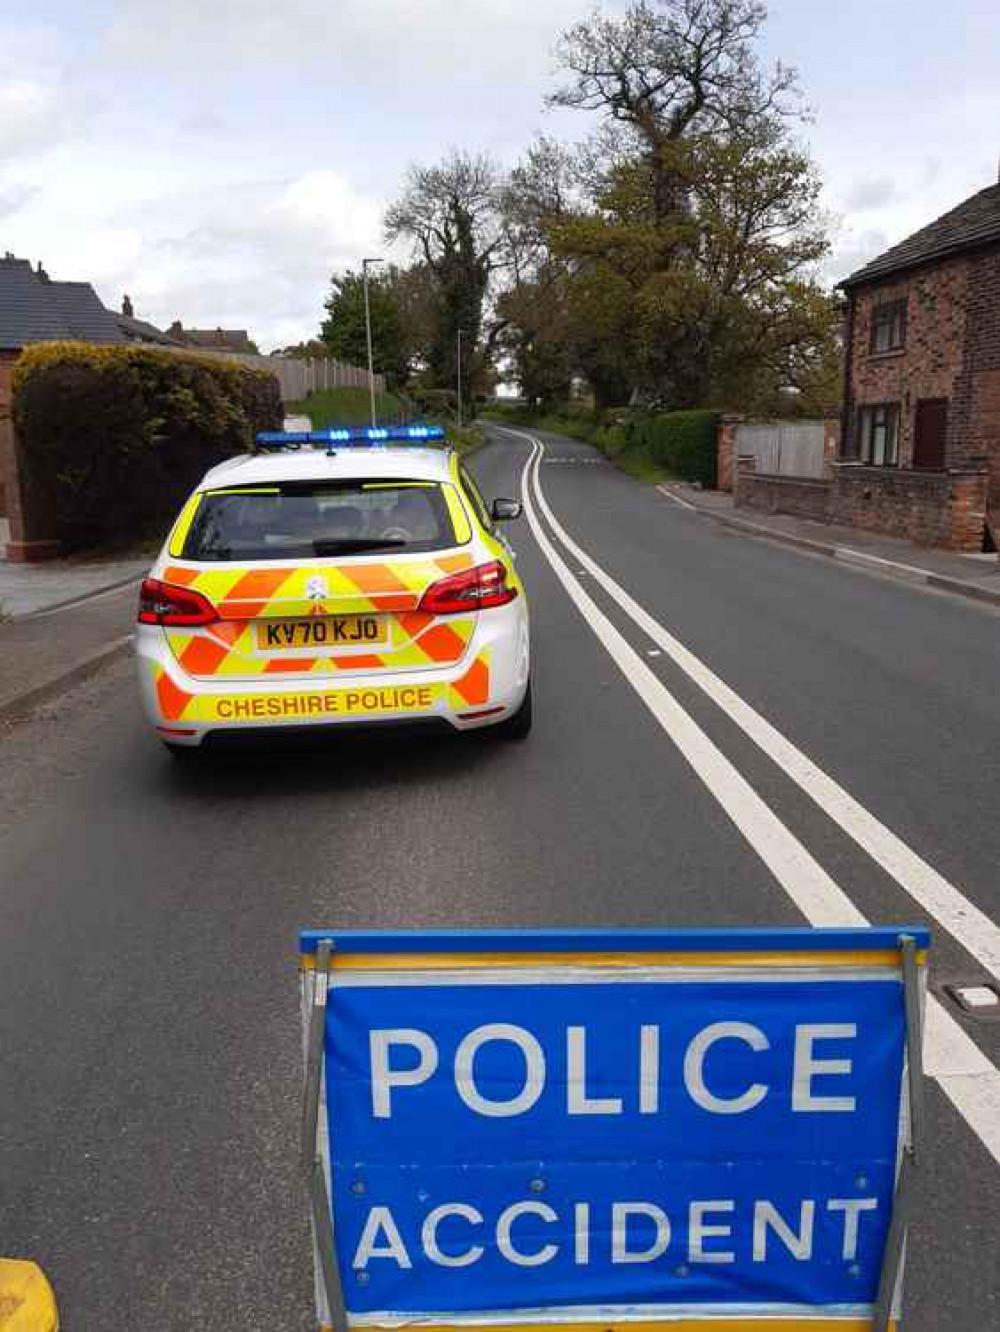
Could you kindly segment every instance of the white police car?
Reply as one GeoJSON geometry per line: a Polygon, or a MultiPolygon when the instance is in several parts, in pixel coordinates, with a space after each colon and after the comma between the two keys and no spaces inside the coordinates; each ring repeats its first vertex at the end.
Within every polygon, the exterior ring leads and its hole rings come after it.
{"type": "Polygon", "coordinates": [[[528,735],[532,716],[528,607],[512,554],[497,525],[520,515],[520,503],[498,498],[489,508],[453,450],[432,446],[444,433],[432,426],[262,435],[257,453],[228,460],[207,474],[185,505],[141,592],[135,643],[140,684],[147,714],[160,739],[175,753],[187,753],[215,734],[373,723],[428,722],[463,730],[491,727],[514,739],[528,735]]]}

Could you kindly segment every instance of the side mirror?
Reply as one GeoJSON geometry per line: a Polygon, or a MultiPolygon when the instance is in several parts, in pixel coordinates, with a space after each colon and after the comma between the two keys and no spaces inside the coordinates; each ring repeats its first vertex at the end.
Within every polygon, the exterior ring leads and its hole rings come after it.
{"type": "Polygon", "coordinates": [[[522,516],[522,505],[520,501],[504,498],[495,498],[492,505],[491,515],[494,521],[507,521],[517,519],[522,516]]]}

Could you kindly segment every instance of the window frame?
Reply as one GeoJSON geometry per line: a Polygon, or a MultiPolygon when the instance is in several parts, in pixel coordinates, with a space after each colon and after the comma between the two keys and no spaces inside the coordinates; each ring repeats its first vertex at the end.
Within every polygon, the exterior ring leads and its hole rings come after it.
{"type": "Polygon", "coordinates": [[[869,356],[886,356],[905,350],[907,338],[908,310],[908,297],[899,297],[877,303],[873,308],[869,344],[869,356]],[[880,328],[888,328],[887,345],[883,347],[878,346],[880,328]],[[897,340],[893,341],[894,330],[897,340]]]}
{"type": "Polygon", "coordinates": [[[856,439],[855,460],[866,466],[885,468],[899,468],[901,409],[900,402],[889,400],[858,405],[856,419],[856,439]],[[886,461],[886,448],[889,438],[883,443],[883,461],[875,461],[875,430],[880,429],[889,430],[891,425],[892,461],[886,461]],[[881,424],[877,421],[878,414],[883,414],[885,418],[881,424]]]}

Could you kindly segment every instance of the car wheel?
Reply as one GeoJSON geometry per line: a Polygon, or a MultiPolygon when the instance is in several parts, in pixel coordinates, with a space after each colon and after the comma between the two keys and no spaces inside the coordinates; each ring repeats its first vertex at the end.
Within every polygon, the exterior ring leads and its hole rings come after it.
{"type": "Polygon", "coordinates": [[[493,733],[499,738],[505,740],[522,740],[528,737],[532,727],[533,715],[533,694],[531,682],[529,677],[528,687],[521,705],[515,713],[493,728],[493,733]]]}

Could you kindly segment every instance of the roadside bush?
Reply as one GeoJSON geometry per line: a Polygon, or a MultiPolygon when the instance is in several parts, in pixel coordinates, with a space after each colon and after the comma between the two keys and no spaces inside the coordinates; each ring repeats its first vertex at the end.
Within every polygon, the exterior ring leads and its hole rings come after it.
{"type": "Polygon", "coordinates": [[[720,413],[713,410],[689,410],[631,417],[626,427],[626,448],[645,450],[649,457],[679,479],[701,483],[704,487],[715,488],[717,477],[717,432],[720,413]]]}
{"type": "Polygon", "coordinates": [[[194,355],[177,355],[138,347],[98,346],[80,343],[47,343],[28,348],[15,364],[13,409],[23,501],[35,529],[61,542],[65,550],[123,543],[161,533],[185,497],[207,469],[228,456],[248,451],[258,430],[281,429],[283,413],[277,379],[269,373],[194,355]]]}

